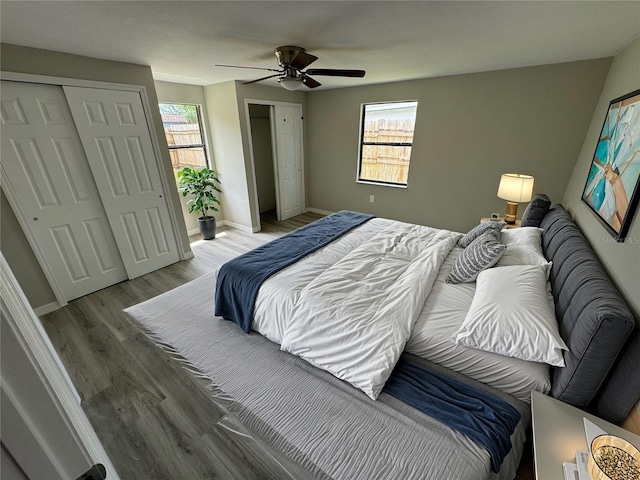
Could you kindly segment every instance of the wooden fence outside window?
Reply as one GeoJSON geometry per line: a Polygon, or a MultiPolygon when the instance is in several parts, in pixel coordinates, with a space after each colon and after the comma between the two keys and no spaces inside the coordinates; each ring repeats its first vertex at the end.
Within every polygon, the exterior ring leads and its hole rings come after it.
{"type": "MultiPolygon", "coordinates": [[[[179,124],[165,127],[165,136],[169,147],[177,145],[186,145],[203,144],[198,124],[179,124]]],[[[174,171],[178,170],[185,167],[196,168],[202,168],[207,166],[206,161],[205,152],[203,147],[193,147],[189,148],[169,149],[171,161],[174,171]]]]}
{"type": "MultiPolygon", "coordinates": [[[[367,145],[362,145],[362,157],[360,178],[367,180],[375,180],[387,182],[402,183],[407,182],[411,150],[411,146],[367,145]]],[[[363,138],[363,142],[390,143],[413,143],[415,120],[411,119],[379,119],[365,122],[363,138]]]]}

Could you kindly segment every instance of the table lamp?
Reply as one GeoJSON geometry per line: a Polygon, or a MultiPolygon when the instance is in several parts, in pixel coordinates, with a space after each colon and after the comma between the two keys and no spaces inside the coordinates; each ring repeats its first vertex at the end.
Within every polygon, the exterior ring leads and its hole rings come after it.
{"type": "Polygon", "coordinates": [[[502,199],[507,200],[507,204],[505,216],[505,222],[508,224],[514,224],[516,221],[518,203],[524,202],[528,202],[532,199],[534,180],[533,176],[520,174],[502,174],[497,196],[502,199]]]}

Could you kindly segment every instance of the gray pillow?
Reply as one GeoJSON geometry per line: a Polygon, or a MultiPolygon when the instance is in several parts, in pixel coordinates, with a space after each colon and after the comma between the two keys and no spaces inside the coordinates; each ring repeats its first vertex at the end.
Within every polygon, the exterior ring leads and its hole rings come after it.
{"type": "Polygon", "coordinates": [[[521,227],[540,227],[542,220],[549,210],[551,202],[547,195],[543,194],[535,194],[533,198],[526,208],[523,215],[521,223],[521,227]]]}
{"type": "Polygon", "coordinates": [[[505,244],[501,244],[498,238],[490,230],[476,238],[467,248],[466,247],[456,259],[452,268],[446,279],[447,283],[455,284],[474,281],[481,271],[491,267],[500,259],[507,247],[505,244]]]}
{"type": "Polygon", "coordinates": [[[498,239],[500,238],[500,233],[502,229],[506,226],[506,223],[500,221],[496,221],[488,220],[478,225],[472,229],[466,234],[458,241],[458,246],[465,248],[471,244],[474,240],[485,233],[490,232],[498,239]]]}

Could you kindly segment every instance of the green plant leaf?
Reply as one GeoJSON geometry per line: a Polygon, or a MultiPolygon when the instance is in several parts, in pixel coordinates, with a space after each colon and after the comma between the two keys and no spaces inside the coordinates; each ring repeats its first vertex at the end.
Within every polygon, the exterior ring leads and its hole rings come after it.
{"type": "Polygon", "coordinates": [[[223,193],[219,187],[220,182],[216,171],[206,168],[198,170],[187,167],[185,167],[177,172],[179,190],[183,196],[192,195],[192,197],[186,201],[189,208],[189,213],[201,214],[206,218],[208,210],[219,211],[214,204],[221,205],[220,200],[215,196],[215,192],[223,193]]]}

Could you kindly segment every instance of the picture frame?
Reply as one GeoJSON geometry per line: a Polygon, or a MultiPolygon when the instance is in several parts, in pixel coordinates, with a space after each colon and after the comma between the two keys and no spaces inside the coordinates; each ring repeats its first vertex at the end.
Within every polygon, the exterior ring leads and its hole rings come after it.
{"type": "Polygon", "coordinates": [[[598,139],[581,198],[619,243],[624,241],[637,208],[640,192],[640,89],[611,101],[598,139]]]}

